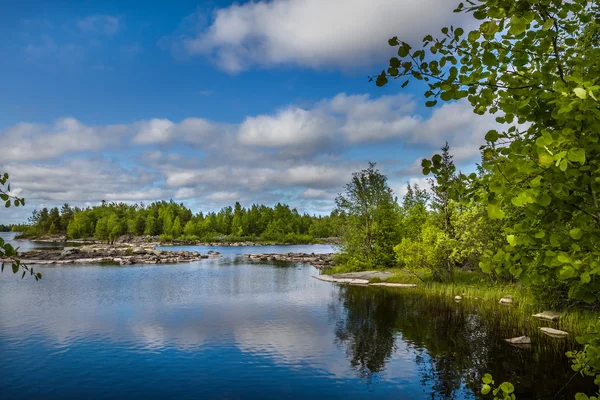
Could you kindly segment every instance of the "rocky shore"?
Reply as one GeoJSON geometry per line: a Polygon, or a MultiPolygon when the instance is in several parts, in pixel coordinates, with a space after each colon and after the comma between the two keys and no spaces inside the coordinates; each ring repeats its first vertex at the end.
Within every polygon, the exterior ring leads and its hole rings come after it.
{"type": "MultiPolygon", "coordinates": [[[[251,246],[257,246],[286,245],[285,243],[267,242],[239,241],[213,241],[209,242],[201,241],[179,240],[174,240],[167,243],[161,243],[161,245],[171,245],[175,246],[180,245],[207,246],[207,247],[222,246],[234,247],[251,246]]],[[[106,243],[92,238],[82,239],[68,239],[66,235],[58,235],[46,235],[34,237],[26,237],[17,235],[15,239],[25,239],[39,242],[56,243],[85,244],[99,244],[106,243]]],[[[125,235],[114,240],[113,244],[145,245],[160,242],[160,236],[133,236],[125,235]]],[[[320,239],[314,244],[337,244],[337,238],[328,238],[326,239],[320,239]]]]}
{"type": "Polygon", "coordinates": [[[141,247],[122,245],[115,245],[96,244],[77,247],[66,247],[62,250],[50,249],[33,250],[25,252],[19,252],[19,256],[24,264],[35,265],[70,264],[105,263],[113,263],[123,265],[181,263],[198,261],[202,259],[220,257],[219,253],[211,251],[206,254],[200,254],[199,252],[179,251],[167,251],[155,249],[153,245],[141,247]]]}
{"type": "Polygon", "coordinates": [[[325,269],[331,267],[333,264],[333,253],[316,254],[314,253],[293,253],[289,253],[279,254],[275,253],[259,254],[245,254],[244,258],[249,260],[258,262],[273,261],[296,262],[309,264],[319,269],[325,269]]]}

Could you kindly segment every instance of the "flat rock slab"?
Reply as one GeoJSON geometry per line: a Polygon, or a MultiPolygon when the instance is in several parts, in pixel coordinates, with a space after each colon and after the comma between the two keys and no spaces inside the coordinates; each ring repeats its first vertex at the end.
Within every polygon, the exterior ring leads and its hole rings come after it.
{"type": "Polygon", "coordinates": [[[557,321],[560,319],[561,315],[560,313],[553,311],[543,311],[545,312],[538,313],[533,315],[534,318],[551,321],[557,321]]]}
{"type": "Polygon", "coordinates": [[[332,277],[334,276],[328,275],[316,275],[318,276],[314,276],[314,278],[327,282],[342,283],[360,285],[368,285],[369,281],[365,279],[342,278],[332,277]]]}
{"type": "Polygon", "coordinates": [[[552,337],[559,338],[565,337],[568,336],[568,332],[548,327],[541,327],[540,330],[545,334],[552,337]]]}
{"type": "Polygon", "coordinates": [[[388,278],[393,275],[391,272],[385,271],[365,271],[361,272],[356,272],[344,273],[334,274],[328,275],[335,278],[339,278],[358,279],[369,280],[373,278],[378,278],[384,280],[388,278]]]}
{"type": "Polygon", "coordinates": [[[383,282],[369,283],[369,278],[378,277],[381,279],[385,279],[393,274],[389,272],[373,271],[369,271],[365,272],[346,273],[327,275],[318,275],[313,277],[317,279],[328,282],[349,284],[366,286],[399,287],[416,287],[416,284],[393,283],[383,282]]]}
{"type": "Polygon", "coordinates": [[[507,342],[511,344],[520,345],[524,345],[531,344],[531,338],[527,336],[519,336],[521,337],[517,337],[508,339],[503,339],[507,342]]]}
{"type": "Polygon", "coordinates": [[[411,287],[415,287],[418,285],[414,284],[396,283],[380,282],[382,283],[369,283],[369,286],[374,286],[393,287],[404,287],[408,288],[411,287]]]}

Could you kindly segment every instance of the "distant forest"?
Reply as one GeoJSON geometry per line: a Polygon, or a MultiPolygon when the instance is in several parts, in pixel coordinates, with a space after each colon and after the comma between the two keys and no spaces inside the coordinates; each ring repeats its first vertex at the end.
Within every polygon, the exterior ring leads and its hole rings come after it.
{"type": "Polygon", "coordinates": [[[193,214],[191,210],[182,204],[163,201],[148,205],[102,202],[102,205],[82,209],[64,204],[60,210],[58,208],[35,210],[29,220],[29,225],[23,228],[23,237],[37,237],[45,235],[65,234],[71,239],[90,238],[111,241],[123,235],[142,236],[160,236],[161,241],[166,242],[174,240],[197,241],[241,241],[246,240],[285,243],[311,243],[320,238],[336,237],[345,215],[333,211],[329,216],[314,216],[299,213],[296,209],[284,204],[278,204],[273,207],[255,204],[248,208],[242,207],[239,202],[215,212],[193,214]]]}

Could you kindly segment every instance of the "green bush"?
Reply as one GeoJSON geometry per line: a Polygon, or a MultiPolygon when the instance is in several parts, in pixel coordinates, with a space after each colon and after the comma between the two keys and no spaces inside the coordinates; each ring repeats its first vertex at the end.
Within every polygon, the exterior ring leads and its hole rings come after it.
{"type": "Polygon", "coordinates": [[[165,234],[161,234],[159,238],[159,241],[162,243],[169,243],[173,241],[173,237],[170,235],[165,234]]]}

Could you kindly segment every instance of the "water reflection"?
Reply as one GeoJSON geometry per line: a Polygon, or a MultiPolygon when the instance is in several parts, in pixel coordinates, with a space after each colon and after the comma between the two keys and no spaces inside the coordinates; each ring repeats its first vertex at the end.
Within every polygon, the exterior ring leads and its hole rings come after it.
{"type": "Polygon", "coordinates": [[[558,341],[538,334],[538,323],[523,318],[519,323],[515,321],[515,309],[464,302],[459,304],[437,297],[425,296],[421,293],[383,288],[369,288],[346,286],[338,293],[348,316],[336,326],[336,343],[345,346],[350,364],[360,378],[369,384],[386,369],[399,343],[407,344],[415,356],[414,360],[418,367],[421,382],[431,398],[464,398],[466,392],[479,393],[482,373],[490,372],[498,383],[508,379],[516,385],[518,398],[561,398],[572,399],[575,392],[584,390],[591,394],[595,388],[589,379],[575,377],[566,389],[562,388],[574,375],[563,353],[577,345],[571,340],[558,341]],[[531,348],[517,348],[506,344],[502,339],[525,334],[532,336],[534,343],[531,348]]]}
{"type": "MultiPolygon", "coordinates": [[[[491,372],[498,381],[509,380],[515,383],[520,398],[551,398],[573,374],[563,354],[574,343],[537,336],[537,325],[528,318],[515,319],[514,310],[492,304],[490,308],[466,301],[459,304],[414,291],[359,287],[341,287],[311,278],[318,272],[313,267],[298,265],[246,264],[243,259],[227,257],[187,264],[140,266],[45,266],[42,282],[16,279],[11,273],[0,274],[0,385],[10,398],[115,398],[115,393],[128,398],[354,398],[358,399],[477,398],[481,373],[491,372]],[[511,348],[502,339],[529,333],[535,340],[530,349],[511,348]],[[23,375],[35,377],[37,385],[30,385],[23,375]]],[[[569,399],[578,388],[589,385],[577,378],[560,395],[569,399]]]]}

